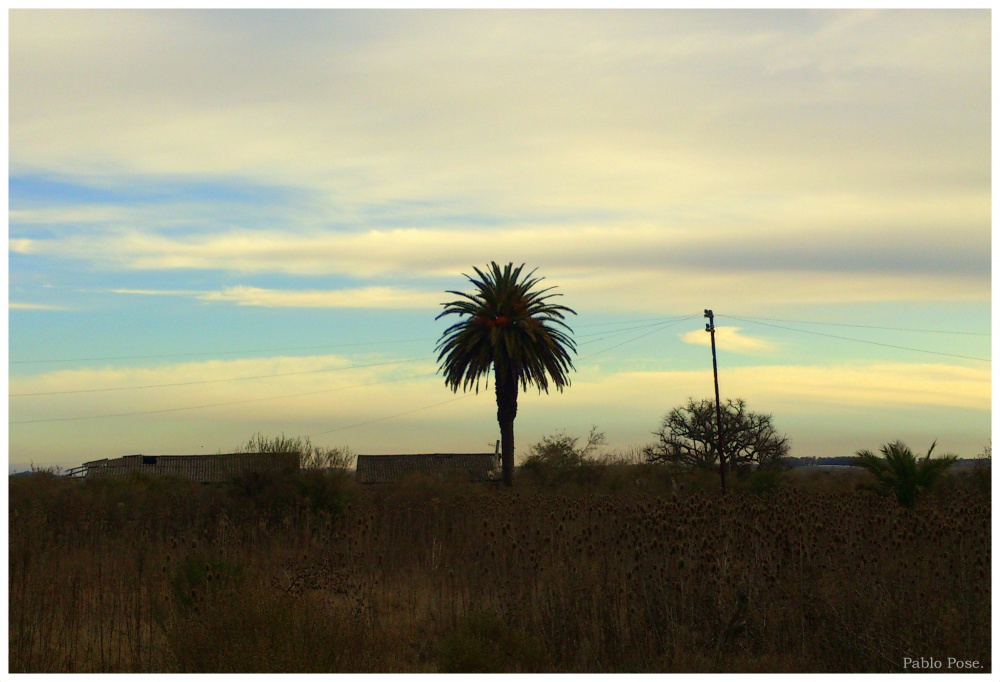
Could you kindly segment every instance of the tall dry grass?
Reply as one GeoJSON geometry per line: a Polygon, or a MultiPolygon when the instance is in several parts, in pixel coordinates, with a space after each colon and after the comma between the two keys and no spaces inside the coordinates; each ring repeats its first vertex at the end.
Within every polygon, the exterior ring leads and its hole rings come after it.
{"type": "Polygon", "coordinates": [[[283,481],[215,489],[178,480],[75,482],[40,476],[10,480],[9,663],[11,671],[70,672],[882,672],[902,670],[903,657],[974,660],[990,670],[990,498],[959,479],[909,509],[839,480],[834,490],[814,481],[741,489],[720,498],[708,482],[618,463],[582,479],[562,482],[522,480],[514,491],[461,481],[414,478],[398,486],[363,490],[341,476],[308,487],[283,481]],[[314,503],[332,497],[342,500],[341,506],[314,503]]]}

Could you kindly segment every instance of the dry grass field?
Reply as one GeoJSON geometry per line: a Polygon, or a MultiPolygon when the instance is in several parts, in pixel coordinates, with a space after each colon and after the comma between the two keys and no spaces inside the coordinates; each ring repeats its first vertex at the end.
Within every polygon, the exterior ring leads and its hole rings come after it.
{"type": "Polygon", "coordinates": [[[346,476],[305,475],[301,480],[257,479],[222,488],[169,479],[68,481],[45,475],[11,479],[9,551],[9,668],[19,672],[899,672],[906,658],[971,661],[990,671],[990,491],[956,475],[910,510],[860,487],[857,476],[783,476],[776,486],[739,485],[722,498],[713,479],[666,477],[649,468],[618,466],[565,477],[520,477],[514,490],[454,480],[413,479],[394,487],[363,489],[346,476]]]}

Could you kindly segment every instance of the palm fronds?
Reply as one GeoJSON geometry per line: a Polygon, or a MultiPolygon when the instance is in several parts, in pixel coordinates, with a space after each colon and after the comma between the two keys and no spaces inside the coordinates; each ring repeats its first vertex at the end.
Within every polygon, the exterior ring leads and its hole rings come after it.
{"type": "Polygon", "coordinates": [[[894,493],[901,504],[905,506],[912,506],[919,495],[931,488],[944,472],[956,462],[958,456],[950,455],[931,460],[930,456],[936,445],[936,440],[931,446],[925,456],[919,460],[905,443],[898,440],[883,445],[880,449],[881,458],[866,449],[857,451],[853,464],[866,469],[875,476],[877,485],[882,489],[894,493]]]}
{"type": "Polygon", "coordinates": [[[549,381],[560,391],[569,384],[568,371],[574,367],[569,352],[576,350],[564,313],[575,314],[570,308],[548,302],[550,298],[562,294],[550,294],[552,287],[534,291],[533,287],[543,278],[532,278],[534,270],[519,281],[523,265],[515,268],[509,263],[502,269],[494,261],[486,273],[474,267],[479,279],[465,275],[478,291],[472,294],[456,291],[447,291],[463,298],[443,304],[445,309],[436,319],[449,315],[458,315],[464,318],[445,330],[436,348],[439,352],[438,361],[447,383],[453,390],[474,388],[478,392],[479,380],[494,368],[497,374],[514,378],[525,391],[530,383],[548,393],[549,381]]]}
{"type": "Polygon", "coordinates": [[[480,379],[494,375],[503,448],[504,481],[509,483],[513,464],[513,420],[516,414],[518,386],[524,391],[531,384],[548,393],[550,382],[560,392],[570,384],[569,371],[574,369],[570,353],[576,352],[571,329],[565,321],[567,314],[577,314],[572,309],[551,302],[553,287],[535,289],[542,278],[534,276],[534,270],[522,276],[524,264],[515,268],[511,262],[502,268],[492,261],[486,271],[474,268],[477,277],[465,275],[476,290],[471,293],[448,291],[460,298],[443,304],[444,309],[436,319],[453,314],[462,318],[445,330],[437,345],[439,368],[448,387],[455,391],[479,390],[480,379]]]}

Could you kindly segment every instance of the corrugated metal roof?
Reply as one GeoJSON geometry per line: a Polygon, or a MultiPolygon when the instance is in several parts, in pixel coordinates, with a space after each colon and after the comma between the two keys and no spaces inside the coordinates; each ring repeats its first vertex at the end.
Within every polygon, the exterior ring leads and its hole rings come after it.
{"type": "Polygon", "coordinates": [[[229,454],[177,456],[158,456],[134,455],[113,459],[102,459],[84,463],[88,476],[106,476],[122,478],[135,474],[152,475],[172,475],[190,478],[203,483],[223,482],[251,472],[265,473],[295,470],[299,469],[299,455],[295,453],[233,453],[229,454]]]}
{"type": "Polygon", "coordinates": [[[356,466],[356,480],[360,483],[383,483],[397,480],[411,474],[442,476],[448,471],[457,469],[467,471],[473,481],[495,481],[500,479],[499,457],[495,453],[473,454],[453,454],[440,453],[436,454],[374,455],[358,455],[356,466]]]}

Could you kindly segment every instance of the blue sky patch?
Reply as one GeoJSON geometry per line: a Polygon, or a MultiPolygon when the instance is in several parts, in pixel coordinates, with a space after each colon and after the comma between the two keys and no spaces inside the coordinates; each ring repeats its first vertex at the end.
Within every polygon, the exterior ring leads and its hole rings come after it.
{"type": "Polygon", "coordinates": [[[237,179],[207,178],[201,179],[194,176],[145,176],[133,175],[104,178],[98,181],[53,174],[23,174],[11,176],[9,180],[10,208],[14,210],[44,206],[102,205],[109,204],[124,206],[177,203],[216,203],[260,206],[281,205],[301,198],[302,190],[237,179]]]}

